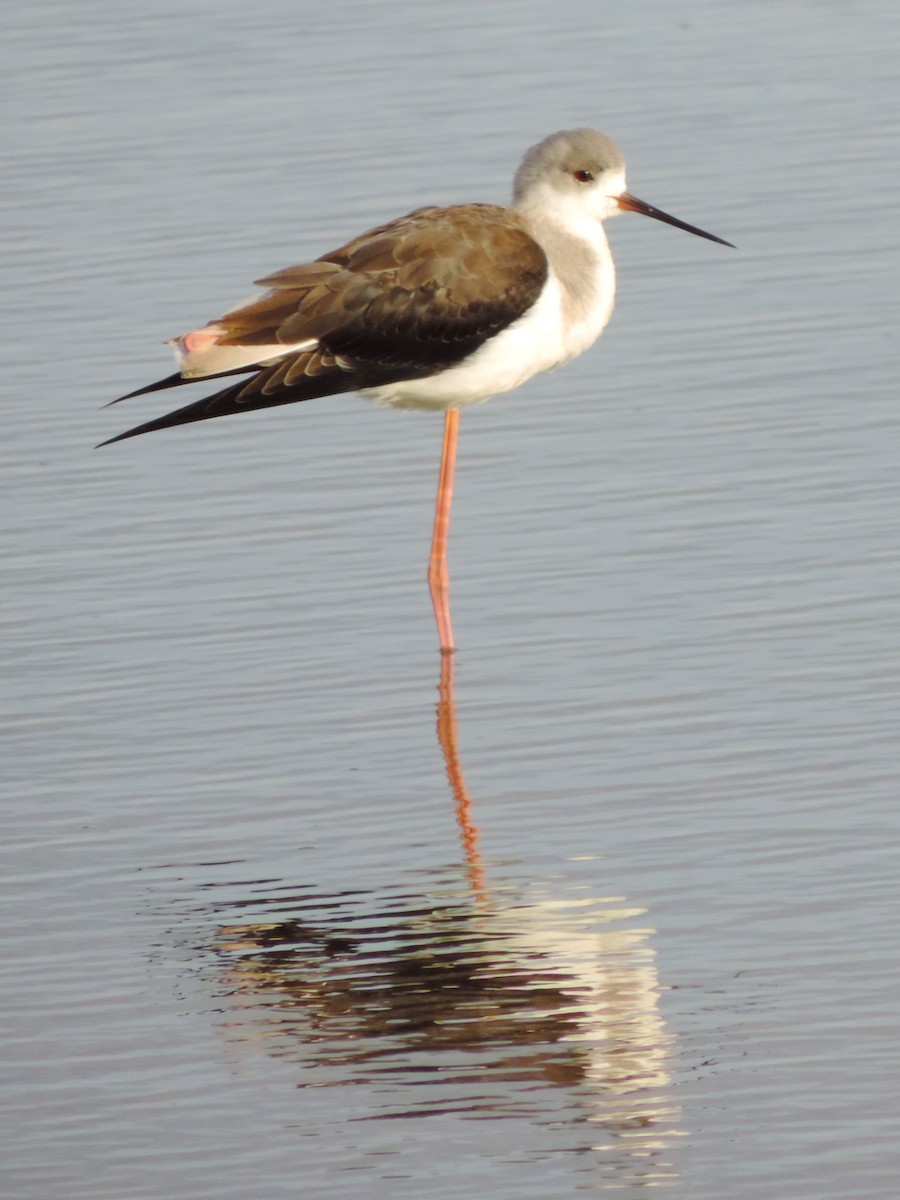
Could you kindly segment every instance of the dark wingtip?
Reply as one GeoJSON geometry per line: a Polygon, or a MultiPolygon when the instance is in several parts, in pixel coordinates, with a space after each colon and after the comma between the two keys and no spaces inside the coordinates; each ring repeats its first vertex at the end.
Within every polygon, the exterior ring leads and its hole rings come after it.
{"type": "Polygon", "coordinates": [[[148,432],[165,427],[166,417],[150,421],[121,433],[114,436],[96,445],[95,449],[148,432]]]}
{"type": "Polygon", "coordinates": [[[165,378],[144,386],[117,398],[102,406],[108,407],[129,399],[142,395],[177,386],[194,380],[185,380],[179,371],[165,378]]]}
{"type": "MultiPolygon", "coordinates": [[[[237,394],[244,385],[239,384],[196,403],[117,435],[98,444],[96,448],[148,432],[221,414],[209,409],[210,402],[237,394]]],[[[260,369],[258,364],[249,364],[244,366],[202,377],[185,377],[177,372],[163,379],[144,386],[107,403],[104,408],[141,395],[192,384],[205,383],[222,378],[247,375],[260,369]]]]}
{"type": "Polygon", "coordinates": [[[251,363],[243,366],[203,376],[185,376],[178,372],[128,393],[113,400],[102,406],[105,408],[139,396],[172,388],[199,383],[205,383],[218,379],[249,374],[260,370],[260,363],[251,363]]]}
{"type": "Polygon", "coordinates": [[[98,444],[97,448],[123,440],[174,426],[286,404],[359,389],[377,382],[394,382],[405,377],[402,373],[387,374],[373,379],[357,371],[348,372],[336,366],[317,376],[304,377],[301,385],[278,385],[267,392],[264,386],[283,365],[279,362],[268,367],[246,366],[202,379],[183,379],[178,375],[140,391],[148,391],[177,386],[181,383],[207,382],[227,376],[243,376],[256,369],[257,375],[249,381],[243,379],[199,400],[118,434],[98,444]]]}
{"type": "MultiPolygon", "coordinates": [[[[242,381],[188,405],[150,420],[101,442],[96,448],[133,437],[178,425],[204,420],[260,406],[259,401],[245,405],[236,402],[247,384],[242,381]]],[[[184,380],[177,376],[178,381],[184,383],[203,382],[209,380],[184,380]]],[[[238,372],[234,371],[222,373],[223,375],[246,374],[246,368],[238,372]]],[[[280,403],[265,397],[262,404],[280,403]]],[[[167,386],[178,386],[173,382],[167,386]]]]}
{"type": "Polygon", "coordinates": [[[123,440],[135,435],[140,431],[136,429],[119,434],[97,444],[94,448],[98,449],[118,441],[123,440]]]}
{"type": "Polygon", "coordinates": [[[200,401],[141,424],[114,436],[98,444],[95,448],[99,448],[120,441],[180,424],[189,423],[218,415],[214,410],[210,411],[210,402],[218,398],[214,396],[200,401]]]}

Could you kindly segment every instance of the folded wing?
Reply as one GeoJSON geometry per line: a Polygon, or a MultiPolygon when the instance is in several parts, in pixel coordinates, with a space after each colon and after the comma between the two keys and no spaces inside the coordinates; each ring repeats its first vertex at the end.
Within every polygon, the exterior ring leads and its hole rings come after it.
{"type": "Polygon", "coordinates": [[[540,294],[547,275],[546,257],[515,212],[491,205],[468,205],[445,208],[424,208],[364,234],[313,263],[289,267],[257,282],[269,290],[180,341],[182,372],[123,397],[235,375],[244,377],[201,400],[113,437],[110,442],[175,425],[438,374],[458,364],[529,309],[540,294]]]}

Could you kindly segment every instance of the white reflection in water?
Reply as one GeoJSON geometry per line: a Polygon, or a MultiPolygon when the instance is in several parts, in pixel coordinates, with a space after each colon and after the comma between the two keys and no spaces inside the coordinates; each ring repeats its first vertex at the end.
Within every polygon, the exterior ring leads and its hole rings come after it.
{"type": "Polygon", "coordinates": [[[219,928],[213,948],[230,1002],[225,1028],[230,1042],[298,1063],[300,1087],[378,1084],[372,1117],[419,1117],[441,1113],[497,1118],[516,1116],[577,1130],[580,1149],[598,1152],[597,1187],[631,1182],[662,1184],[678,1176],[669,1151],[678,1134],[679,1110],[669,1091],[674,1045],[659,1008],[659,984],[649,928],[634,923],[646,913],[619,898],[554,895],[552,886],[485,886],[477,896],[459,879],[412,889],[319,896],[286,893],[283,886],[254,887],[251,900],[215,907],[233,918],[219,928]]]}

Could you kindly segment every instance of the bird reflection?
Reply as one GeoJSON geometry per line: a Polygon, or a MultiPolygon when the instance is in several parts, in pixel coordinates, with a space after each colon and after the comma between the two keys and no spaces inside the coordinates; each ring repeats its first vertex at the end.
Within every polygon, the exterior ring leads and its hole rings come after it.
{"type": "Polygon", "coordinates": [[[541,885],[509,881],[489,882],[459,757],[453,685],[454,657],[443,655],[437,710],[438,732],[461,829],[466,869],[419,875],[395,887],[320,896],[273,881],[238,905],[222,904],[215,951],[230,1000],[227,1027],[230,1040],[299,1064],[299,1086],[377,1085],[378,1116],[415,1117],[446,1113],[498,1118],[525,1115],[537,1124],[561,1124],[578,1133],[579,1149],[599,1152],[606,1182],[658,1184],[677,1177],[668,1152],[678,1134],[679,1110],[669,1093],[673,1042],[659,1009],[659,983],[644,910],[618,897],[598,897],[564,882],[541,885]]]}
{"type": "Polygon", "coordinates": [[[672,1042],[658,1008],[658,982],[648,928],[633,923],[645,913],[617,898],[553,897],[547,889],[499,886],[477,901],[458,883],[431,884],[425,877],[414,890],[351,893],[335,896],[285,895],[282,886],[247,903],[261,912],[247,923],[222,926],[215,946],[231,998],[229,1037],[302,1064],[301,1086],[390,1083],[389,1097],[377,1115],[416,1116],[450,1112],[499,1117],[525,1114],[592,1127],[585,1139],[648,1179],[672,1178],[674,1170],[665,1153],[677,1131],[678,1110],[668,1093],[672,1042]],[[265,920],[267,904],[278,908],[278,919],[265,920]]]}

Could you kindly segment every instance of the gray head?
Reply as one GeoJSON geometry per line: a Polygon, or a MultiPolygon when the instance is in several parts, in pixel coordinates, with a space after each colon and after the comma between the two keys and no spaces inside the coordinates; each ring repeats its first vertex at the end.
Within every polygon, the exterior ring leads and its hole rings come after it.
{"type": "Polygon", "coordinates": [[[554,188],[564,188],[576,191],[586,183],[605,175],[616,176],[624,184],[625,162],[619,146],[603,133],[587,128],[556,132],[527,151],[514,179],[513,200],[518,205],[533,188],[542,183],[550,182],[554,188]]]}
{"type": "Polygon", "coordinates": [[[603,221],[621,211],[637,212],[727,246],[732,244],[669,215],[626,192],[624,157],[614,141],[597,130],[583,128],[554,133],[527,151],[515,176],[513,188],[513,203],[518,210],[537,219],[551,219],[575,229],[584,222],[603,221]]]}

